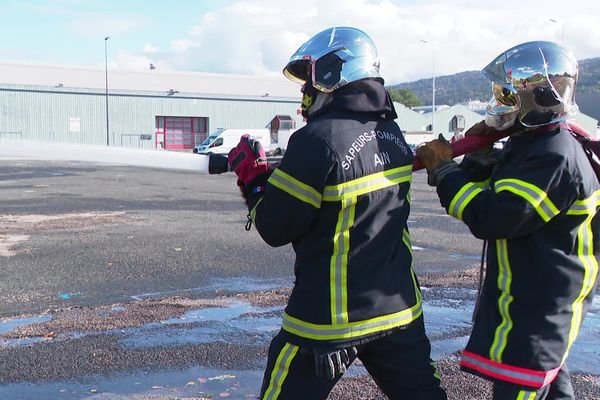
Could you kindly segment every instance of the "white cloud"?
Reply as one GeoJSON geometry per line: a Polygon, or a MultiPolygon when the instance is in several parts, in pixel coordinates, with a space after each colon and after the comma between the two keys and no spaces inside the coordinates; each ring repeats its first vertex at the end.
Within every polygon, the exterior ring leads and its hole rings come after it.
{"type": "Polygon", "coordinates": [[[141,55],[134,55],[130,53],[122,51],[119,51],[114,61],[111,62],[111,68],[116,68],[134,70],[150,70],[150,64],[158,65],[153,58],[147,56],[141,55]]]}
{"type": "Polygon", "coordinates": [[[433,48],[418,41],[422,39],[435,44],[435,69],[438,76],[468,70],[479,70],[502,51],[516,44],[531,40],[562,40],[562,25],[549,21],[550,18],[565,20],[565,41],[579,59],[600,56],[600,9],[593,0],[581,1],[571,9],[565,9],[565,1],[547,0],[542,7],[540,2],[521,2],[518,7],[507,9],[505,1],[491,0],[484,2],[466,0],[447,2],[441,0],[421,1],[359,0],[307,0],[300,2],[273,0],[238,1],[226,7],[203,14],[198,25],[190,27],[188,36],[171,40],[172,51],[155,55],[156,61],[173,69],[228,73],[257,74],[280,74],[290,56],[305,40],[326,27],[338,25],[354,26],[367,32],[377,45],[382,65],[382,73],[388,84],[431,77],[433,48]],[[553,14],[562,9],[567,16],[553,14]]]}
{"type": "Polygon", "coordinates": [[[147,54],[154,54],[158,52],[158,48],[148,43],[147,42],[144,46],[144,48],[143,52],[147,54]]]}
{"type": "Polygon", "coordinates": [[[183,53],[195,47],[197,47],[197,45],[194,41],[183,39],[179,39],[181,40],[175,40],[171,42],[171,47],[175,53],[183,53]]]}

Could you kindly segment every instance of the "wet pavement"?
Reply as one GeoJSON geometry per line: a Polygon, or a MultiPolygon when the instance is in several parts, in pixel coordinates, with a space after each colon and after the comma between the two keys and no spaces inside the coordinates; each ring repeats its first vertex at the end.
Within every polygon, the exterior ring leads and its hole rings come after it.
{"type": "MultiPolygon", "coordinates": [[[[15,161],[0,160],[0,389],[0,399],[256,399],[270,339],[278,331],[284,306],[292,285],[293,253],[289,246],[274,250],[265,245],[255,232],[243,232],[245,211],[230,177],[196,176],[185,172],[104,166],[86,163],[15,161]]],[[[415,174],[410,228],[414,246],[415,268],[423,288],[426,329],[432,343],[432,357],[437,361],[450,399],[477,400],[490,395],[489,383],[458,371],[458,354],[467,342],[476,293],[480,246],[463,225],[445,215],[423,174],[415,174]]],[[[600,399],[600,299],[596,299],[568,360],[578,399],[600,399]]],[[[357,361],[330,395],[331,400],[386,399],[357,361]]]]}
{"type": "MultiPolygon", "coordinates": [[[[78,342],[80,347],[94,349],[93,357],[101,357],[85,367],[65,370],[58,374],[39,374],[39,383],[19,382],[22,377],[0,371],[0,394],[10,399],[65,398],[116,399],[158,398],[221,398],[244,399],[255,398],[260,386],[265,349],[271,338],[279,329],[286,287],[262,292],[246,291],[237,295],[206,298],[175,297],[156,299],[138,300],[131,304],[116,304],[109,307],[65,309],[42,315],[11,318],[0,322],[0,347],[26,352],[44,343],[46,353],[56,361],[56,368],[62,364],[59,353],[69,347],[61,344],[78,342]],[[139,354],[158,352],[171,348],[183,348],[193,352],[208,344],[216,345],[213,351],[231,351],[240,348],[254,348],[248,359],[241,359],[231,368],[217,368],[219,362],[209,359],[203,360],[206,367],[194,366],[181,369],[154,367],[147,370],[148,365],[139,354]],[[115,347],[124,357],[112,359],[110,371],[103,370],[101,356],[116,353],[115,347]],[[279,299],[279,304],[263,304],[261,298],[279,299]],[[143,310],[153,310],[151,316],[143,310]]],[[[471,314],[476,296],[475,290],[466,288],[423,287],[424,311],[427,332],[432,344],[433,359],[457,364],[457,353],[466,345],[471,323],[471,314]]],[[[600,390],[600,366],[590,360],[600,359],[600,344],[597,339],[600,331],[600,299],[596,299],[586,319],[569,361],[570,371],[586,378],[590,390],[600,390]]],[[[354,364],[340,386],[360,385],[369,380],[363,367],[354,364]]],[[[12,371],[21,369],[20,362],[0,356],[2,365],[12,371]]],[[[248,283],[249,288],[273,285],[273,281],[248,283]]],[[[191,362],[186,358],[177,359],[176,355],[167,351],[180,366],[191,362]]]]}

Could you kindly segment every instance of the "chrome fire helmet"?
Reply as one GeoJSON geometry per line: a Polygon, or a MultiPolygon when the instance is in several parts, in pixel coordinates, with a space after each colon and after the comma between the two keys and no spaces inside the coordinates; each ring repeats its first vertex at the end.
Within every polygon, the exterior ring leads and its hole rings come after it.
{"type": "Polygon", "coordinates": [[[555,43],[543,41],[536,41],[520,44],[502,53],[481,71],[492,83],[493,96],[488,104],[486,112],[486,124],[499,130],[504,130],[513,125],[517,117],[525,128],[542,126],[563,121],[578,110],[575,100],[575,90],[578,74],[578,64],[572,53],[555,43]]]}
{"type": "Polygon", "coordinates": [[[291,57],[283,72],[286,77],[295,82],[302,84],[310,80],[314,88],[323,93],[330,93],[347,84],[365,78],[378,78],[383,82],[379,73],[379,62],[375,45],[369,36],[359,29],[348,27],[331,27],[315,35],[300,47],[291,57]]]}

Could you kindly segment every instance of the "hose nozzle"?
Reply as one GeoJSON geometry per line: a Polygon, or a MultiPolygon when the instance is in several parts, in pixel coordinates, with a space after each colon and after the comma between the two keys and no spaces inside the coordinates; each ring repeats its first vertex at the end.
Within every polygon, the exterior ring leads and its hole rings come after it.
{"type": "Polygon", "coordinates": [[[224,155],[218,154],[209,154],[208,167],[208,174],[221,174],[226,172],[231,171],[228,161],[228,157],[224,155]]]}

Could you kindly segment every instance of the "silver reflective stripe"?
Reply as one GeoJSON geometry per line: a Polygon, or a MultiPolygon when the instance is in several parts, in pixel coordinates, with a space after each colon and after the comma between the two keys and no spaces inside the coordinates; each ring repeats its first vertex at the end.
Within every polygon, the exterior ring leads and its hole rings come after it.
{"type": "Polygon", "coordinates": [[[323,194],[323,201],[338,201],[349,196],[356,196],[391,186],[395,185],[401,182],[410,181],[412,174],[412,166],[401,167],[382,172],[377,173],[360,178],[338,185],[325,187],[323,194]]]}
{"type": "Polygon", "coordinates": [[[283,322],[283,329],[302,337],[320,340],[328,340],[348,338],[355,338],[399,326],[405,325],[413,321],[422,314],[422,305],[418,298],[418,303],[413,307],[391,315],[374,318],[370,320],[347,323],[342,325],[320,325],[305,323],[284,313],[283,322]]]}
{"type": "Polygon", "coordinates": [[[289,366],[292,360],[295,356],[299,348],[296,346],[286,343],[280,353],[275,363],[274,368],[271,374],[270,383],[263,397],[264,400],[275,400],[279,397],[284,381],[287,376],[289,370],[289,366]]]}
{"type": "Polygon", "coordinates": [[[569,208],[568,213],[571,214],[584,214],[589,213],[592,209],[589,204],[576,202],[569,208]]]}
{"type": "Polygon", "coordinates": [[[332,294],[335,297],[331,300],[335,306],[332,310],[332,324],[341,324],[348,321],[347,306],[346,302],[347,294],[347,262],[350,242],[349,231],[353,224],[353,219],[356,202],[356,197],[342,201],[342,207],[339,214],[339,218],[334,239],[334,253],[332,257],[332,261],[333,271],[330,272],[334,278],[332,294]]]}
{"type": "Polygon", "coordinates": [[[521,390],[518,395],[516,399],[517,400],[535,400],[536,394],[537,396],[537,391],[531,391],[521,390]]]}
{"type": "Polygon", "coordinates": [[[484,192],[481,188],[475,184],[471,183],[467,183],[457,194],[459,195],[453,199],[449,207],[448,213],[452,216],[460,220],[462,220],[463,211],[472,199],[479,193],[484,192]]]}
{"type": "Polygon", "coordinates": [[[286,173],[278,169],[275,169],[269,179],[268,182],[289,194],[302,201],[312,205],[317,208],[320,208],[321,201],[322,199],[320,194],[313,188],[305,184],[286,173]]]}
{"type": "Polygon", "coordinates": [[[498,274],[497,283],[500,294],[498,301],[498,308],[502,321],[496,329],[494,341],[490,349],[490,359],[498,362],[502,362],[502,355],[507,344],[507,336],[513,326],[509,307],[513,300],[513,296],[510,294],[512,279],[512,273],[508,257],[507,240],[496,240],[498,264],[498,274]]]}
{"type": "Polygon", "coordinates": [[[566,360],[571,348],[579,333],[584,314],[583,307],[583,302],[593,289],[599,272],[598,260],[594,253],[594,236],[592,222],[596,214],[595,210],[588,214],[585,221],[578,227],[577,242],[577,249],[578,257],[581,262],[584,269],[583,281],[578,295],[571,305],[572,311],[571,324],[569,334],[567,350],[563,357],[563,362],[566,360]]]}
{"type": "Polygon", "coordinates": [[[515,194],[519,195],[531,204],[544,221],[548,221],[558,214],[559,212],[550,200],[545,192],[533,185],[520,181],[512,179],[498,181],[495,185],[495,191],[498,193],[504,190],[508,190],[515,194]]]}
{"type": "Polygon", "coordinates": [[[589,198],[582,200],[575,201],[568,211],[568,214],[589,214],[594,213],[595,215],[597,209],[600,205],[600,190],[592,194],[589,198]]]}
{"type": "Polygon", "coordinates": [[[545,384],[545,376],[541,376],[537,374],[528,373],[524,370],[521,372],[514,368],[504,368],[499,365],[494,365],[488,362],[483,361],[463,353],[462,361],[472,365],[465,365],[467,366],[479,370],[487,375],[501,378],[503,377],[512,382],[518,381],[531,383],[532,386],[541,387],[545,384]]]}

